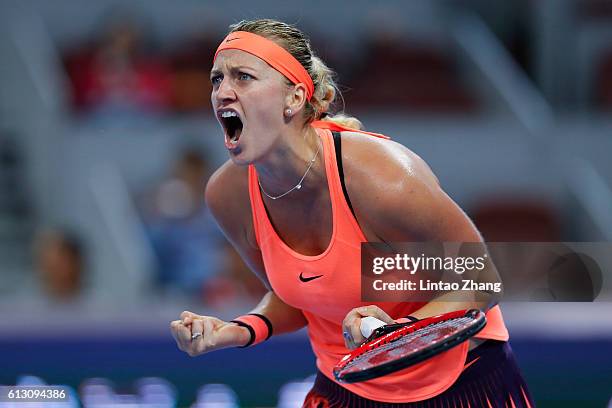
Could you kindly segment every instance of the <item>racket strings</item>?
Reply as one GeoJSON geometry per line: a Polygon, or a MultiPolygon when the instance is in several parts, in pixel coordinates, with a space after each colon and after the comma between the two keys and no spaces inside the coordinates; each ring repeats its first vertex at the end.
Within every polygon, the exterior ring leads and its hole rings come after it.
{"type": "Polygon", "coordinates": [[[358,366],[360,370],[380,363],[379,359],[386,354],[390,360],[403,356],[407,353],[411,353],[431,345],[437,340],[440,340],[455,333],[465,327],[469,326],[475,320],[469,317],[458,318],[442,321],[424,327],[385,343],[381,344],[375,348],[357,356],[344,367],[345,371],[358,366]]]}
{"type": "Polygon", "coordinates": [[[415,339],[425,341],[430,340],[433,335],[440,337],[442,333],[448,331],[450,334],[468,325],[473,319],[466,317],[455,319],[440,322],[427,326],[399,338],[392,343],[398,344],[397,341],[400,341],[400,343],[409,342],[415,339]]]}

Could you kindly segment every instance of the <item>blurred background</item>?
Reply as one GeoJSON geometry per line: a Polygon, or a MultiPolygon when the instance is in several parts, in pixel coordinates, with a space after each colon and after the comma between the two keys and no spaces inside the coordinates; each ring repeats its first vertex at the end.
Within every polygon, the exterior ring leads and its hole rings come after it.
{"type": "MultiPolygon", "coordinates": [[[[209,174],[227,159],[222,133],[211,112],[209,72],[214,51],[232,21],[268,17],[295,23],[310,36],[316,52],[338,72],[347,112],[360,118],[368,130],[384,133],[412,149],[428,162],[451,197],[471,216],[488,241],[612,241],[612,2],[601,0],[452,1],[448,0],[284,2],[278,0],[217,2],[198,0],[161,1],[0,0],[0,384],[69,384],[84,406],[125,405],[222,407],[243,406],[299,406],[316,369],[305,332],[282,336],[250,350],[226,350],[192,359],[176,349],[167,326],[185,309],[228,319],[251,308],[265,291],[221,236],[202,199],[209,174]]],[[[606,407],[612,395],[612,307],[608,301],[589,303],[508,303],[503,307],[514,350],[534,396],[540,407],[606,407]]]]}

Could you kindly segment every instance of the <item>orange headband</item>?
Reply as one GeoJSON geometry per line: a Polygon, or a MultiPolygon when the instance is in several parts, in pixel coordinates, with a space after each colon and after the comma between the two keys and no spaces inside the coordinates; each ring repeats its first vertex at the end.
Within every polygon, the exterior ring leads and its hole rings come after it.
{"type": "Polygon", "coordinates": [[[249,32],[237,31],[229,34],[220,44],[215,54],[214,61],[220,51],[227,49],[238,49],[259,57],[290,80],[294,84],[304,84],[307,89],[306,95],[309,102],[314,92],[314,85],[311,77],[301,63],[282,47],[278,45],[274,42],[263,37],[249,32]]]}

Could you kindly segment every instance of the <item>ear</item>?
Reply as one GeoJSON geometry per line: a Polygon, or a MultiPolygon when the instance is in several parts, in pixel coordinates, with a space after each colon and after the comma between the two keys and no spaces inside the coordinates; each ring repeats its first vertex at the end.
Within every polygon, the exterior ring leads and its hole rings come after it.
{"type": "Polygon", "coordinates": [[[292,112],[296,113],[303,109],[307,101],[306,92],[306,86],[301,83],[294,85],[290,87],[286,98],[286,108],[292,109],[292,112]]]}

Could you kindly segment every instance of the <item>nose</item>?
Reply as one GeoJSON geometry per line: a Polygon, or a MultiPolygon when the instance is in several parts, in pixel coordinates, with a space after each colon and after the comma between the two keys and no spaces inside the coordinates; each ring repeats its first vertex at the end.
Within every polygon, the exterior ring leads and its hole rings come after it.
{"type": "Polygon", "coordinates": [[[231,101],[236,99],[236,94],[231,82],[228,78],[223,78],[216,91],[215,95],[215,99],[219,102],[231,101]]]}

